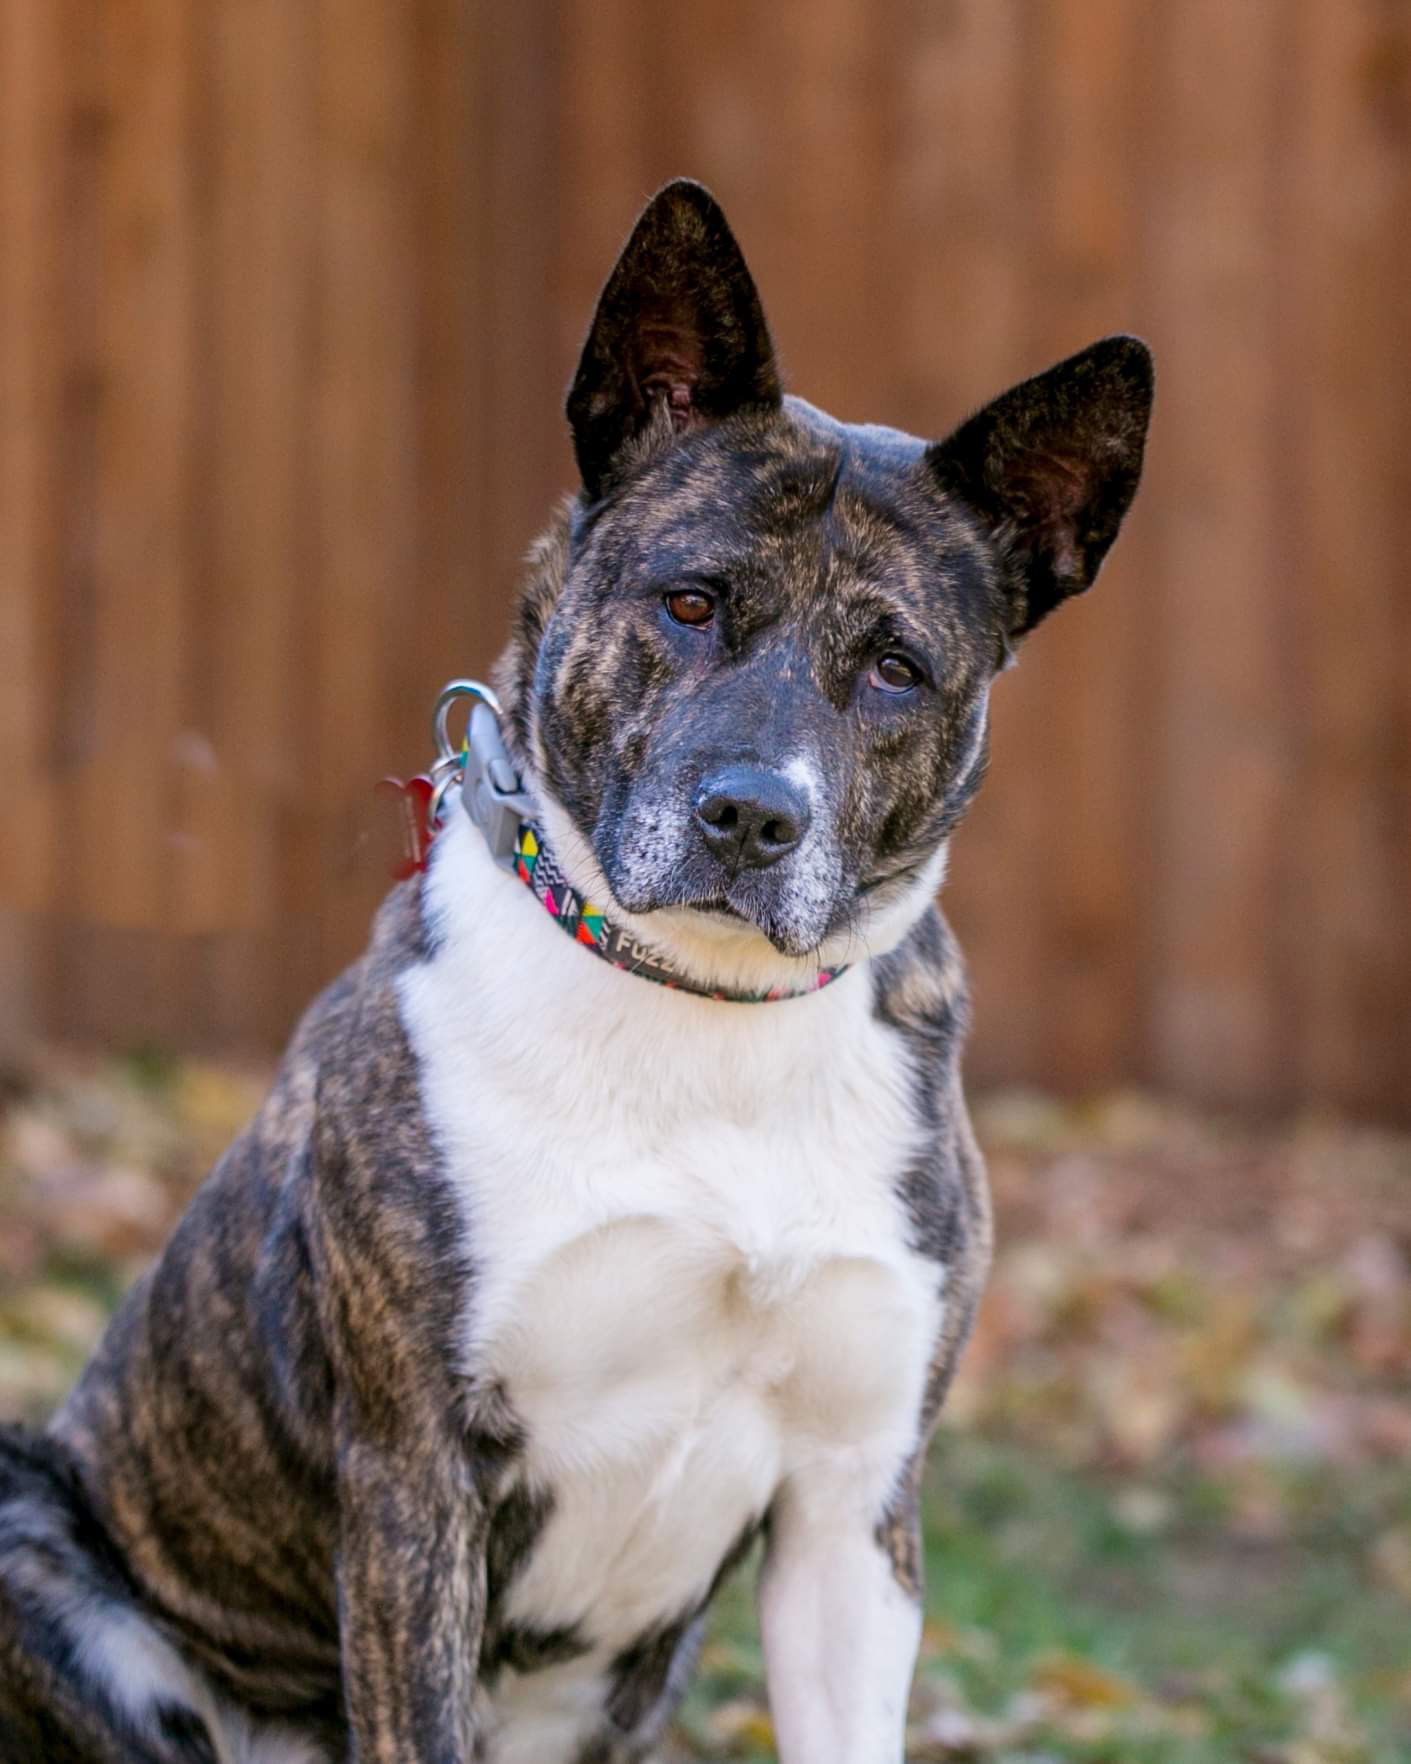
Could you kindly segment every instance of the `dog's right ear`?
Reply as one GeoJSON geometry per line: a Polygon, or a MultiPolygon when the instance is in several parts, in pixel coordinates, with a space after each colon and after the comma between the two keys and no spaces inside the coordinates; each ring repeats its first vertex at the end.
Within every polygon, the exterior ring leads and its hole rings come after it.
{"type": "Polygon", "coordinates": [[[667,185],[647,204],[605,286],[567,400],[566,409],[585,492],[596,499],[631,469],[643,437],[671,438],[752,406],[778,406],[781,394],[772,345],[755,285],[719,204],[703,186],[683,178],[667,185]]]}
{"type": "Polygon", "coordinates": [[[931,467],[942,484],[968,502],[999,541],[1011,570],[1008,638],[1020,638],[1066,598],[1090,587],[1131,503],[1139,481],[1153,392],[1152,358],[1146,345],[1137,338],[1116,334],[1004,393],[928,452],[931,467]]]}

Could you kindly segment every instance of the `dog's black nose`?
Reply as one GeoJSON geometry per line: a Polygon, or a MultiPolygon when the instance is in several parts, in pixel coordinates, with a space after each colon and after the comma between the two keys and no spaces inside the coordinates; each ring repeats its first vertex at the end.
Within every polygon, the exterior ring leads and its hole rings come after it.
{"type": "Polygon", "coordinates": [[[730,765],[704,778],[694,800],[695,817],[710,851],[731,870],[767,868],[796,848],[806,833],[810,818],[807,802],[801,792],[779,773],[747,765],[730,765]]]}

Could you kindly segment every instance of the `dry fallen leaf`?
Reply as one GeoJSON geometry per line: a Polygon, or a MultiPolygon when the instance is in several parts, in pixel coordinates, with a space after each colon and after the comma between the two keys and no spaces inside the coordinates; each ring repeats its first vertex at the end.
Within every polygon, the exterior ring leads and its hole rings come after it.
{"type": "Polygon", "coordinates": [[[773,1726],[768,1713],[757,1704],[746,1699],[736,1699],[721,1704],[712,1712],[709,1723],[712,1734],[721,1741],[732,1744],[743,1744],[762,1749],[773,1749],[775,1742],[773,1726]]]}
{"type": "Polygon", "coordinates": [[[1031,1674],[1031,1683],[1035,1689],[1058,1701],[1078,1708],[1113,1709],[1129,1707],[1140,1700],[1141,1692],[1134,1684],[1097,1664],[1076,1655],[1054,1653],[1037,1662],[1031,1674]]]}

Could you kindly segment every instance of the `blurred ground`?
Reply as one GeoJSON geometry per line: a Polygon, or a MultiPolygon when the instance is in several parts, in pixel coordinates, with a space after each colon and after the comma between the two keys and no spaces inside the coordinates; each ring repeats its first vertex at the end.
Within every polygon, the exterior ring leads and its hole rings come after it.
{"type": "MultiPolygon", "coordinates": [[[[1030,1095],[996,1094],[977,1110],[997,1195],[1000,1243],[995,1279],[933,1457],[928,1510],[929,1615],[910,1757],[1004,1764],[1396,1764],[1411,1760],[1411,1140],[1316,1119],[1264,1130],[1192,1116],[1131,1095],[1070,1109],[1030,1095]]],[[[0,1077],[0,1415],[42,1416],[71,1380],[119,1293],[152,1254],[202,1172],[259,1099],[263,1076],[145,1056],[100,1065],[54,1055],[0,1077]]],[[[675,1757],[762,1760],[772,1756],[746,1578],[728,1589],[675,1757]]]]}

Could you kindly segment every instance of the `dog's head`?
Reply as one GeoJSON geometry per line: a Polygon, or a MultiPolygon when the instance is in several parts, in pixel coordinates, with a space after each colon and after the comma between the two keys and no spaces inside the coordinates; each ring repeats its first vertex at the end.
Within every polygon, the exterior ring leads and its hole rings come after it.
{"type": "Polygon", "coordinates": [[[518,746],[533,768],[551,830],[594,892],[606,885],[625,916],[682,956],[715,949],[722,965],[830,962],[895,942],[939,884],[945,839],[975,792],[985,767],[988,687],[1015,643],[1063,599],[1090,586],[1138,485],[1152,386],[1150,354],[1137,339],[1113,336],[1001,396],[941,442],[841,422],[782,392],[757,291],[719,206],[699,185],[673,182],[645,209],[604,290],[567,402],[583,489],[542,550],[524,597],[504,679],[518,746]]]}

